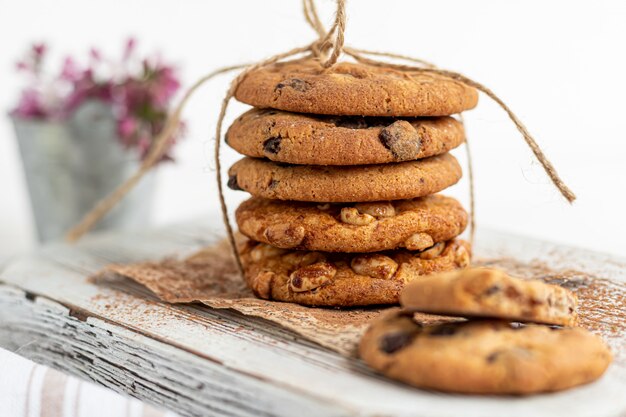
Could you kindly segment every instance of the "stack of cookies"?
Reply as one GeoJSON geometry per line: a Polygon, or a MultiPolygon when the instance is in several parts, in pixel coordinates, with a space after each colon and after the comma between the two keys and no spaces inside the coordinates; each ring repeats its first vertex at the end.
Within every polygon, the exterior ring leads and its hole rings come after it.
{"type": "Polygon", "coordinates": [[[612,359],[610,351],[600,338],[581,328],[567,327],[576,325],[577,297],[567,289],[539,281],[527,281],[512,277],[500,270],[480,268],[460,270],[431,276],[408,285],[401,294],[402,311],[393,309],[371,325],[359,344],[360,356],[372,367],[389,377],[423,388],[455,392],[489,394],[526,394],[561,390],[594,381],[604,373],[612,359]],[[413,315],[416,311],[422,313],[433,313],[439,316],[413,315]]]}
{"type": "Polygon", "coordinates": [[[425,275],[465,267],[470,261],[470,244],[456,238],[465,230],[468,215],[457,200],[436,193],[458,182],[462,174],[457,160],[447,152],[465,142],[462,123],[449,116],[473,108],[477,103],[477,91],[463,84],[440,76],[351,63],[340,63],[327,70],[311,59],[301,59],[261,68],[249,73],[237,88],[235,98],[255,107],[240,116],[227,131],[226,142],[246,157],[229,168],[229,188],[248,191],[254,196],[240,205],[235,214],[239,230],[249,238],[239,249],[248,285],[261,298],[321,306],[346,306],[395,304],[404,285],[425,275]]]}

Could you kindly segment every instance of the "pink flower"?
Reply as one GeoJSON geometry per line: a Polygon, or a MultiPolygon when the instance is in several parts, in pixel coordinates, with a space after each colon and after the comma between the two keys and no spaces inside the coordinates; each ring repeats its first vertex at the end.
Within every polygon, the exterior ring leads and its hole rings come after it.
{"type": "Polygon", "coordinates": [[[63,80],[73,82],[77,81],[82,77],[82,72],[78,66],[75,62],[71,57],[66,57],[64,61],[60,77],[63,80]]]}
{"type": "Polygon", "coordinates": [[[155,101],[157,105],[164,106],[171,100],[180,87],[180,83],[175,75],[174,70],[170,67],[162,67],[157,74],[153,91],[155,101]]]}
{"type": "Polygon", "coordinates": [[[36,58],[42,58],[45,53],[47,49],[46,45],[43,43],[33,44],[32,51],[33,53],[36,58]]]}
{"type": "Polygon", "coordinates": [[[131,37],[127,39],[124,51],[123,57],[123,61],[127,61],[130,58],[134,51],[136,47],[136,39],[132,37],[131,37]]]}
{"type": "Polygon", "coordinates": [[[148,152],[150,148],[152,143],[151,138],[144,134],[142,134],[139,138],[137,142],[137,146],[142,157],[146,157],[145,156],[148,152]]]}
{"type": "Polygon", "coordinates": [[[35,119],[46,118],[47,113],[41,101],[41,98],[39,92],[33,89],[25,89],[21,95],[17,107],[12,112],[13,115],[21,118],[35,119]]]}
{"type": "Polygon", "coordinates": [[[26,71],[30,69],[29,65],[25,62],[23,61],[18,61],[16,64],[16,69],[19,71],[26,71]]]}
{"type": "Polygon", "coordinates": [[[123,138],[128,138],[132,136],[136,131],[138,127],[138,123],[137,120],[129,116],[124,116],[118,123],[118,134],[123,138]]]}
{"type": "Polygon", "coordinates": [[[102,57],[102,56],[101,52],[97,49],[95,48],[91,48],[90,51],[90,56],[93,60],[97,62],[101,61],[102,57]]]}
{"type": "MultiPolygon", "coordinates": [[[[172,99],[181,86],[174,67],[166,65],[157,54],[140,61],[140,57],[136,57],[136,40],[130,37],[125,44],[122,63],[112,63],[111,67],[122,70],[110,73],[108,78],[104,77],[100,67],[101,62],[110,63],[97,48],[90,49],[86,65],[81,65],[70,57],[65,58],[60,72],[56,78],[49,78],[42,69],[47,49],[44,44],[33,45],[25,58],[19,61],[15,67],[20,71],[28,71],[32,84],[24,89],[18,103],[12,112],[15,116],[32,119],[55,120],[63,120],[68,117],[87,100],[99,100],[110,106],[115,118],[117,138],[126,147],[136,149],[143,158],[151,149],[155,137],[162,131],[168,116],[172,99]],[[129,60],[141,62],[141,70],[137,71],[135,65],[129,65],[129,60]]],[[[173,146],[184,133],[183,126],[168,139],[168,147],[173,146]]],[[[171,160],[170,155],[165,155],[163,160],[171,160]]]]}

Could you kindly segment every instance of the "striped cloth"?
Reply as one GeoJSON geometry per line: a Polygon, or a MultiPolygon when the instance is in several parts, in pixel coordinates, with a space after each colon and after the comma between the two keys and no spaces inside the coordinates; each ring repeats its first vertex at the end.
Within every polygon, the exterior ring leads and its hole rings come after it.
{"type": "Polygon", "coordinates": [[[0,417],[177,417],[175,413],[160,411],[137,400],[120,395],[108,389],[78,379],[30,361],[0,348],[0,417]]]}

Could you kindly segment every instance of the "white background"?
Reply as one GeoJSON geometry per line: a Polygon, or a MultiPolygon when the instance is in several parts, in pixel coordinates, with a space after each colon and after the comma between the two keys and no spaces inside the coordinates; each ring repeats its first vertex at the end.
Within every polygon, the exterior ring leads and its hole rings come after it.
{"type": "MultiPolygon", "coordinates": [[[[580,198],[570,207],[553,188],[505,114],[483,95],[477,109],[467,114],[467,131],[472,142],[477,186],[477,215],[479,224],[626,256],[625,235],[626,130],[624,126],[626,90],[626,3],[618,1],[467,1],[351,0],[348,5],[347,43],[354,46],[419,56],[483,82],[503,98],[524,121],[567,182],[580,198]]],[[[299,0],[166,1],[162,0],[89,1],[79,0],[0,0],[0,110],[4,113],[15,103],[21,80],[13,69],[14,62],[32,41],[47,41],[58,60],[66,52],[85,55],[92,44],[111,54],[118,53],[127,35],[137,36],[144,51],[158,50],[180,65],[186,86],[215,67],[257,60],[311,41],[314,33],[304,25],[299,0]]],[[[226,88],[228,76],[212,82],[195,97],[184,114],[190,128],[187,139],[176,149],[177,162],[160,168],[158,194],[153,221],[159,224],[215,213],[217,205],[210,150],[218,107],[226,88]]],[[[0,258],[26,250],[34,246],[34,232],[17,148],[8,119],[2,115],[0,125],[0,258]]],[[[325,21],[330,23],[333,1],[319,0],[325,21]]],[[[463,182],[448,193],[465,198],[467,183],[463,182]]],[[[229,114],[231,119],[246,108],[235,104],[229,114]]],[[[242,200],[244,193],[228,192],[230,201],[242,200]]],[[[237,158],[230,152],[226,157],[226,166],[237,158]]]]}

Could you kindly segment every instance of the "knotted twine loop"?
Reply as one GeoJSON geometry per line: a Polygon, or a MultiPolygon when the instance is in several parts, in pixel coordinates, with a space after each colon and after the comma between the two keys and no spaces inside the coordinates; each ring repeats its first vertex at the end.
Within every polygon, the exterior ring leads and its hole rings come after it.
{"type": "MultiPolygon", "coordinates": [[[[571,203],[576,197],[560,178],[555,169],[520,120],[498,96],[485,86],[456,72],[440,69],[427,61],[399,54],[362,50],[344,46],[344,36],[346,24],[345,0],[337,0],[337,9],[334,23],[329,32],[325,30],[317,13],[314,0],[303,0],[303,9],[306,22],[318,33],[318,39],[309,45],[282,53],[248,67],[234,79],[222,103],[216,128],[215,151],[216,176],[221,210],[229,241],[239,270],[243,275],[243,267],[237,248],[223,192],[220,156],[220,149],[222,126],[228,105],[240,83],[250,72],[301,53],[306,53],[318,59],[323,68],[331,68],[336,62],[343,51],[358,62],[374,66],[393,68],[402,71],[433,73],[452,79],[481,91],[494,101],[505,111],[537,158],[553,183],[565,198],[571,203]],[[383,57],[408,61],[417,65],[405,65],[389,63],[369,58],[365,55],[383,57]],[[331,49],[330,56],[326,56],[331,49]]],[[[244,68],[242,65],[219,69],[200,80],[189,89],[174,113],[168,120],[162,133],[156,138],[154,147],[138,172],[109,196],[99,203],[68,235],[68,240],[76,240],[87,231],[118,202],[161,157],[165,153],[169,136],[178,127],[180,115],[189,97],[204,83],[218,74],[232,70],[244,68]]],[[[470,151],[466,140],[466,147],[469,169],[470,195],[470,239],[473,243],[475,219],[474,212],[474,182],[470,151]]]]}
{"type": "Polygon", "coordinates": [[[344,48],[346,20],[345,0],[339,0],[337,3],[337,9],[334,22],[330,30],[326,31],[320,19],[315,6],[314,0],[303,0],[303,10],[307,23],[315,30],[318,35],[319,39],[311,45],[311,50],[316,58],[320,59],[320,63],[323,68],[329,68],[335,64],[344,48]],[[333,51],[327,56],[329,50],[333,51]]]}

